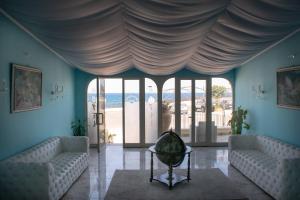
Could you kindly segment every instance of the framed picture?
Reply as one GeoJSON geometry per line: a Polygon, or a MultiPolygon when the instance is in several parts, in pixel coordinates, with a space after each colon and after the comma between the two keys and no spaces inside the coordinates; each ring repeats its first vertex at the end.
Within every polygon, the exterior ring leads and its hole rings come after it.
{"type": "Polygon", "coordinates": [[[42,72],[38,69],[23,66],[14,64],[12,66],[12,76],[11,105],[11,112],[16,112],[27,111],[37,109],[42,106],[42,72]]]}
{"type": "Polygon", "coordinates": [[[300,66],[296,66],[298,67],[293,67],[281,68],[277,70],[277,105],[280,107],[298,109],[300,109],[300,66]]]}

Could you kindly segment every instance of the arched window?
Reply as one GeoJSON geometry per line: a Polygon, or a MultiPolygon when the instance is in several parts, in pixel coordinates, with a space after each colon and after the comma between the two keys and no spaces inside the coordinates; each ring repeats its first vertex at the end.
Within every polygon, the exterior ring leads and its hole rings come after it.
{"type": "Polygon", "coordinates": [[[97,79],[93,79],[89,84],[87,88],[87,133],[89,138],[90,144],[94,145],[97,144],[97,135],[96,118],[95,114],[97,111],[97,79]]]}
{"type": "Polygon", "coordinates": [[[228,122],[231,118],[233,102],[233,95],[232,87],[229,81],[223,78],[212,78],[212,142],[228,142],[228,138],[231,130],[229,124],[228,126],[228,122]]]}
{"type": "Polygon", "coordinates": [[[145,78],[145,142],[148,143],[155,143],[158,137],[158,123],[157,125],[158,120],[158,116],[157,109],[158,111],[157,97],[158,99],[157,92],[157,86],[155,82],[151,79],[147,78],[145,78]]]}
{"type": "Polygon", "coordinates": [[[162,131],[166,131],[170,129],[170,128],[175,129],[175,78],[170,78],[164,83],[162,93],[162,131]]]}

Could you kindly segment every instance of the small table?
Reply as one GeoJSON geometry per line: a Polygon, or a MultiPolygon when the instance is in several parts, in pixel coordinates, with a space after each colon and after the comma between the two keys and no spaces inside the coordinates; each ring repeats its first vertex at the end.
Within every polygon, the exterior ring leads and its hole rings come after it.
{"type": "Polygon", "coordinates": [[[188,161],[187,176],[183,176],[173,173],[173,168],[171,164],[169,167],[169,168],[168,172],[165,173],[160,175],[154,176],[153,175],[153,153],[158,154],[155,149],[155,145],[152,146],[148,148],[150,149],[148,149],[151,153],[151,160],[150,177],[150,181],[151,183],[154,179],[155,180],[167,185],[168,186],[170,190],[175,186],[175,184],[179,183],[185,180],[186,180],[189,182],[191,180],[190,175],[190,155],[192,151],[191,147],[190,146],[186,146],[185,156],[187,153],[188,157],[188,161]]]}

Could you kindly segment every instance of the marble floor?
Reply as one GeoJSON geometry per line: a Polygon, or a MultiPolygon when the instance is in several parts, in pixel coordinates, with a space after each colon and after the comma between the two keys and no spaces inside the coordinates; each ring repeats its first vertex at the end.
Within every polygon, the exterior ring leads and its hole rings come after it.
{"type": "MultiPolygon", "coordinates": [[[[62,200],[100,200],[104,199],[105,194],[108,189],[115,170],[118,169],[150,169],[150,154],[147,149],[139,148],[124,148],[120,145],[105,145],[107,146],[102,148],[99,154],[96,149],[90,149],[90,166],[80,177],[63,197],[62,200]]],[[[193,148],[193,152],[191,155],[191,168],[194,169],[219,168],[222,172],[232,180],[238,183],[240,191],[246,195],[251,200],[272,200],[272,198],[245,177],[229,164],[228,159],[228,151],[226,147],[201,147],[197,148],[193,148]]],[[[155,158],[154,161],[154,169],[168,169],[165,165],[161,163],[155,158]]],[[[184,161],[179,168],[187,168],[187,160],[184,161]]]]}

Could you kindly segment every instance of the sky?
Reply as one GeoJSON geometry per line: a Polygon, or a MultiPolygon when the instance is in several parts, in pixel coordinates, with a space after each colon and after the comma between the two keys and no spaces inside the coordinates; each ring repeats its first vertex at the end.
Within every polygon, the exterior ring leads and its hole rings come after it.
{"type": "MultiPolygon", "coordinates": [[[[105,91],[108,93],[121,93],[122,91],[122,79],[118,79],[114,78],[116,79],[105,79],[105,91]]],[[[96,93],[97,88],[96,83],[96,79],[94,79],[89,85],[88,89],[88,93],[96,93]]]]}

